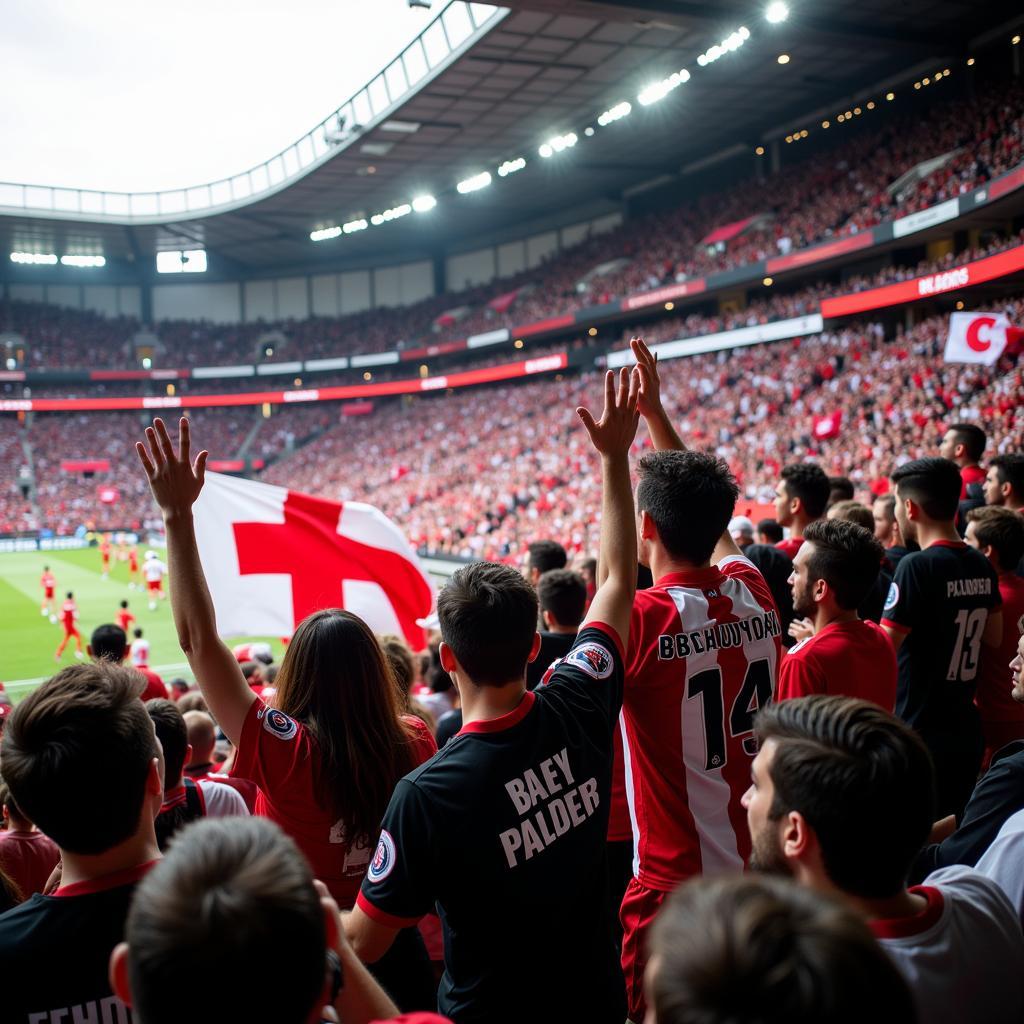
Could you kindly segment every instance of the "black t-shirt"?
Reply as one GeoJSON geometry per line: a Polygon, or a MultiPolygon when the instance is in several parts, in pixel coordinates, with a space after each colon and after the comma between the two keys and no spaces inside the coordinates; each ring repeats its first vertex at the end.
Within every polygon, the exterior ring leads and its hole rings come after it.
{"type": "Polygon", "coordinates": [[[540,631],[541,642],[537,658],[527,665],[526,681],[528,689],[534,689],[540,684],[547,669],[557,660],[564,657],[569,652],[576,641],[576,632],[568,634],[540,631]]]}
{"type": "Polygon", "coordinates": [[[462,711],[460,707],[449,711],[442,715],[437,723],[435,738],[439,749],[445,746],[462,728],[462,711]]]}
{"type": "Polygon", "coordinates": [[[793,562],[786,553],[773,545],[753,544],[743,549],[743,555],[751,560],[761,572],[769,588],[778,610],[782,629],[782,642],[784,646],[789,646],[796,642],[788,635],[788,627],[795,617],[792,599],[792,591],[788,581],[793,569],[793,562]]]}
{"type": "Polygon", "coordinates": [[[878,574],[873,585],[858,609],[858,615],[863,620],[877,623],[881,620],[883,612],[891,587],[893,576],[884,567],[880,567],[878,574]]]}
{"type": "Polygon", "coordinates": [[[0,917],[0,977],[5,978],[2,1019],[11,1024],[40,1024],[59,1019],[69,1023],[79,1020],[124,1024],[131,1020],[130,1012],[111,990],[108,975],[109,958],[114,947],[123,940],[125,921],[135,886],[153,864],[146,864],[105,878],[63,887],[51,896],[37,894],[0,917]]]}
{"type": "Polygon", "coordinates": [[[381,837],[357,901],[366,914],[394,928],[413,924],[436,905],[445,930],[445,971],[439,990],[439,1011],[459,1023],[574,1020],[620,1024],[625,1017],[622,979],[605,909],[605,852],[611,784],[612,736],[623,696],[623,665],[620,644],[607,627],[592,625],[584,628],[546,687],[526,692],[518,708],[499,719],[469,724],[437,754],[399,782],[383,820],[381,837]]]}
{"type": "Polygon", "coordinates": [[[896,715],[920,731],[957,731],[959,726],[974,719],[970,713],[981,654],[981,644],[989,612],[1000,605],[997,575],[984,555],[960,542],[940,541],[921,551],[909,554],[900,559],[885,607],[883,624],[906,635],[899,649],[896,715]]]}

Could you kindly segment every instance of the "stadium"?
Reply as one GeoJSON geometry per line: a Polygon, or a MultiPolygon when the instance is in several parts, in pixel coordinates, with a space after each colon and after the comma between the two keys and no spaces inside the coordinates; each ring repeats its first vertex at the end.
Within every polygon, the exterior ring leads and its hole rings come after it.
{"type": "MultiPolygon", "coordinates": [[[[340,94],[311,66],[308,103],[285,146],[263,81],[242,82],[246,145],[214,166],[201,128],[167,148],[168,173],[133,191],[127,155],[53,146],[35,165],[0,155],[0,180],[37,165],[35,178],[0,182],[0,777],[15,810],[0,838],[1,905],[0,966],[27,973],[23,1020],[116,1010],[147,1024],[178,1014],[158,958],[187,973],[222,942],[228,966],[251,962],[242,935],[294,934],[287,976],[311,976],[304,936],[324,897],[343,913],[308,940],[347,980],[320,999],[315,976],[251,1007],[256,1019],[313,1020],[328,1002],[340,1021],[570,1019],[685,1021],[851,1020],[1020,1021],[1024,733],[1024,17],[1016,3],[636,0],[383,0],[379,5],[260,10],[283,24],[251,45],[283,56],[307,23],[338,45],[352,81],[340,94]],[[115,886],[97,947],[49,993],[31,956],[53,958],[90,911],[42,910],[58,885],[75,895],[142,861],[158,840],[163,863],[115,886]],[[85,783],[134,764],[124,828],[80,822],[85,783]],[[144,682],[165,784],[147,782],[141,741],[120,754],[144,682]],[[565,961],[524,982],[510,964],[548,928],[565,961]],[[62,859],[64,882],[41,865],[2,840],[19,829],[62,859]],[[49,914],[64,939],[21,944],[33,912],[49,914]],[[237,885],[231,911],[218,920],[202,892],[237,885]],[[242,862],[260,855],[281,882],[264,892],[242,862]],[[492,917],[479,907],[480,889],[496,893],[492,917]],[[58,729],[97,740],[61,746],[58,729]]],[[[160,148],[112,102],[88,130],[138,136],[137,150],[160,148]]],[[[181,24],[202,65],[217,27],[181,24]]],[[[211,1003],[221,1014],[249,1005],[229,978],[211,1003]]],[[[0,124],[30,125],[13,93],[0,124]]],[[[74,31],[55,5],[52,31],[74,31]]]]}

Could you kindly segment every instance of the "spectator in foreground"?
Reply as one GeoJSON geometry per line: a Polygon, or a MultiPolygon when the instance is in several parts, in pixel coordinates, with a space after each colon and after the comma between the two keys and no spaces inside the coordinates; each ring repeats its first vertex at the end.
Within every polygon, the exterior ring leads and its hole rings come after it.
{"type": "Polygon", "coordinates": [[[837,901],[772,877],[747,876],[715,881],[696,879],[683,884],[669,899],[656,919],[651,936],[651,956],[645,981],[650,1024],[793,1024],[799,1022],[827,1022],[831,1024],[912,1024],[918,1018],[908,985],[860,916],[837,901]]]}
{"type": "MultiPolygon", "coordinates": [[[[292,840],[264,818],[201,821],[187,827],[164,861],[143,882],[129,912],[125,937],[110,957],[110,973],[119,996],[131,1009],[135,1024],[178,1024],[197,1015],[196,993],[201,993],[201,1019],[271,1021],[275,1024],[303,1024],[324,1019],[322,1008],[331,1006],[343,1024],[361,1024],[395,1016],[397,1008],[355,956],[343,936],[336,903],[313,880],[308,864],[292,840]],[[272,949],[279,984],[253,984],[252,968],[272,949]]],[[[442,1019],[426,1013],[417,1017],[425,1024],[442,1019]]]]}
{"type": "Polygon", "coordinates": [[[540,578],[544,573],[557,569],[564,569],[567,563],[567,554],[564,547],[558,542],[551,540],[541,540],[530,543],[528,550],[527,575],[530,583],[536,587],[540,578]]]}
{"type": "Polygon", "coordinates": [[[790,536],[776,544],[790,559],[794,558],[802,543],[805,528],[811,522],[821,518],[825,515],[830,493],[829,479],[819,465],[811,463],[799,463],[784,468],[776,488],[775,504],[777,521],[780,526],[790,529],[790,536]]]}
{"type": "Polygon", "coordinates": [[[60,858],[60,852],[53,840],[36,829],[15,801],[6,782],[0,780],[0,799],[5,827],[0,833],[0,869],[15,885],[19,893],[18,903],[36,893],[44,892],[47,883],[60,858]]]}
{"type": "MultiPolygon", "coordinates": [[[[95,662],[103,661],[119,665],[128,658],[130,651],[126,633],[122,628],[113,624],[103,624],[94,629],[87,647],[89,658],[95,662]]],[[[133,664],[133,670],[144,678],[145,685],[141,697],[143,701],[159,698],[164,699],[168,697],[167,690],[160,676],[145,665],[133,664]]]]}
{"type": "MultiPolygon", "coordinates": [[[[201,451],[192,462],[188,419],[179,422],[179,452],[175,452],[163,421],[157,418],[137,450],[167,527],[169,565],[176,582],[170,598],[180,643],[213,717],[237,749],[231,774],[253,781],[259,788],[255,811],[279,823],[296,840],[315,872],[343,907],[351,907],[371,858],[385,808],[397,781],[437,751],[427,726],[411,716],[403,717],[387,664],[374,634],[359,617],[339,609],[324,609],[309,616],[298,625],[281,664],[273,707],[268,707],[248,686],[237,659],[218,636],[214,611],[197,548],[191,509],[203,486],[207,453],[201,451]]],[[[386,962],[374,965],[375,973],[403,1009],[421,1009],[433,1003],[434,985],[425,948],[416,929],[406,929],[386,962]]]]}
{"type": "Polygon", "coordinates": [[[998,577],[983,555],[962,543],[954,523],[959,503],[960,474],[955,463],[939,457],[908,461],[893,474],[897,517],[903,537],[916,540],[922,550],[906,556],[899,562],[882,623],[898,653],[897,715],[919,733],[931,752],[936,767],[936,797],[940,817],[961,813],[977,779],[985,745],[974,695],[983,647],[997,648],[1003,639],[998,577]]]}
{"type": "Polygon", "coordinates": [[[905,887],[911,864],[929,833],[934,815],[934,771],[926,747],[910,729],[874,704],[843,697],[815,696],[772,704],[757,717],[756,734],[760,745],[745,802],[753,844],[752,869],[793,877],[800,884],[843,899],[864,917],[911,987],[921,1022],[957,1024],[967,1021],[1007,1024],[1024,1018],[1024,937],[1012,906],[997,884],[965,868],[949,868],[931,875],[921,888],[905,887]]]}
{"type": "Polygon", "coordinates": [[[527,665],[527,687],[532,690],[540,683],[544,674],[554,661],[565,656],[574,645],[580,622],[583,618],[587,602],[586,585],[581,575],[571,570],[557,569],[543,573],[537,584],[537,589],[541,620],[544,628],[540,632],[541,641],[538,656],[527,665]]]}
{"type": "Polygon", "coordinates": [[[984,484],[984,493],[986,504],[993,506],[1002,506],[1018,513],[1024,512],[1024,454],[1015,453],[997,455],[990,460],[984,484]]]}
{"type": "Polygon", "coordinates": [[[546,686],[526,689],[526,665],[539,649],[536,591],[517,571],[492,563],[477,563],[458,569],[438,596],[442,665],[453,675],[462,697],[464,728],[435,759],[399,782],[384,820],[380,841],[346,928],[357,954],[372,961],[393,941],[398,926],[417,923],[437,902],[446,928],[445,969],[439,993],[439,1009],[456,1021],[582,1020],[620,1024],[624,1017],[623,989],[605,906],[605,845],[611,784],[612,738],[621,705],[624,650],[636,577],[636,541],[628,455],[637,427],[638,380],[622,370],[617,393],[612,372],[606,376],[605,409],[599,423],[583,408],[578,413],[603,461],[600,565],[606,578],[597,591],[573,649],[554,670],[546,686]],[[538,925],[554,955],[533,957],[524,971],[523,952],[536,945],[538,925]]]}
{"type": "Polygon", "coordinates": [[[791,580],[795,613],[811,620],[813,634],[789,650],[782,660],[776,697],[781,700],[815,694],[838,694],[870,700],[892,712],[895,705],[897,678],[896,657],[888,637],[876,623],[860,619],[857,610],[876,580],[883,547],[868,530],[851,522],[831,518],[809,524],[794,562],[791,580]]]}
{"type": "MultiPolygon", "coordinates": [[[[893,577],[888,570],[887,561],[883,553],[872,585],[858,606],[858,614],[862,620],[880,623],[893,577]]],[[[840,501],[830,507],[827,513],[827,520],[837,519],[856,524],[865,529],[870,535],[874,535],[875,525],[872,511],[857,501],[840,501]]]]}
{"type": "Polygon", "coordinates": [[[4,1019],[27,1021],[69,1018],[69,1008],[76,1007],[82,1019],[123,1018],[124,1009],[111,990],[107,966],[113,948],[122,940],[129,903],[136,884],[161,857],[153,824],[163,798],[163,757],[148,715],[139,697],[143,685],[137,673],[105,661],[66,668],[22,699],[8,723],[0,753],[3,776],[19,806],[60,849],[62,866],[60,886],[53,896],[35,895],[0,917],[0,972],[10,981],[4,996],[4,1019]]]}

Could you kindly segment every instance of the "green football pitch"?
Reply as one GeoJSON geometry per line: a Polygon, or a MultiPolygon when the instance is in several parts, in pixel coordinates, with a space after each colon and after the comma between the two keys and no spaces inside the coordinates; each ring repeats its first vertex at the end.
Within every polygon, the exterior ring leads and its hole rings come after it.
{"type": "MultiPolygon", "coordinates": [[[[102,580],[100,554],[96,547],[81,550],[0,554],[0,679],[14,702],[62,666],[75,663],[73,640],[68,645],[58,666],[54,656],[63,633],[58,612],[67,591],[72,591],[79,610],[78,627],[85,644],[92,630],[100,624],[113,622],[121,600],[126,600],[150,646],[150,666],[167,680],[175,676],[193,679],[178,644],[168,601],[159,602],[156,611],[150,611],[145,589],[129,589],[127,562],[113,561],[110,579],[102,580]],[[39,580],[46,564],[56,578],[57,625],[40,614],[43,592],[39,580]]],[[[267,640],[279,661],[283,651],[279,638],[239,637],[227,641],[232,645],[250,640],[267,640]]]]}

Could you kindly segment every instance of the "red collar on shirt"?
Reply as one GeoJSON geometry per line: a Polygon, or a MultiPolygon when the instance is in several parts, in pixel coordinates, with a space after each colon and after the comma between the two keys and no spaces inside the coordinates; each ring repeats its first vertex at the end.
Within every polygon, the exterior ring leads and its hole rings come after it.
{"type": "Polygon", "coordinates": [[[52,895],[56,897],[72,897],[101,892],[127,885],[138,881],[143,877],[157,864],[159,860],[154,860],[118,872],[59,887],[52,895]]]}
{"type": "Polygon", "coordinates": [[[494,719],[471,722],[463,726],[458,735],[470,733],[489,733],[501,731],[512,727],[524,719],[532,707],[536,699],[534,691],[526,690],[520,703],[511,711],[494,719]]]}
{"type": "Polygon", "coordinates": [[[918,913],[908,917],[870,920],[869,924],[876,938],[881,939],[895,939],[906,938],[921,934],[933,927],[941,917],[944,907],[944,897],[939,889],[928,886],[917,886],[908,890],[914,894],[924,896],[927,902],[925,907],[918,913]]]}
{"type": "Polygon", "coordinates": [[[943,539],[935,541],[928,547],[938,547],[963,548],[967,546],[965,542],[948,540],[943,539]]]}
{"type": "Polygon", "coordinates": [[[720,581],[723,575],[717,565],[710,565],[705,567],[668,573],[658,579],[655,583],[655,587],[681,586],[688,587],[700,587],[720,581]]]}

